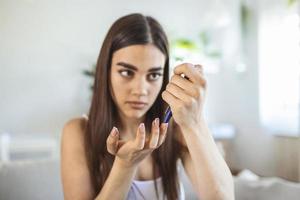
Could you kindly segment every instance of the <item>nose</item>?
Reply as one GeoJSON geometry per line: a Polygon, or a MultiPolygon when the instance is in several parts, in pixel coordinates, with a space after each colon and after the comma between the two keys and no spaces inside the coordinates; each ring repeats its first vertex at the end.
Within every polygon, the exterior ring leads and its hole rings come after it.
{"type": "Polygon", "coordinates": [[[134,82],[133,80],[132,89],[132,94],[139,97],[140,96],[146,96],[148,93],[149,84],[145,78],[143,77],[139,77],[141,78],[136,78],[134,82]]]}

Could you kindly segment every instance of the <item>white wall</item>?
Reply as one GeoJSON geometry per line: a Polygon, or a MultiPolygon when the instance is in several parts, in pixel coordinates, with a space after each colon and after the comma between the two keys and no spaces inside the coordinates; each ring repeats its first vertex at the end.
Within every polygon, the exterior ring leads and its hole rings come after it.
{"type": "Polygon", "coordinates": [[[105,1],[85,1],[81,0],[69,1],[10,0],[0,0],[0,65],[1,69],[0,78],[1,101],[0,106],[0,131],[7,131],[14,134],[23,133],[58,133],[67,119],[75,115],[79,115],[87,111],[89,100],[88,79],[81,74],[82,69],[87,69],[96,62],[102,40],[110,25],[121,16],[133,12],[140,12],[151,15],[159,19],[169,33],[186,34],[201,27],[201,17],[206,16],[203,14],[213,8],[200,6],[206,1],[191,0],[183,2],[179,1],[138,1],[123,1],[119,0],[105,1]]]}
{"type": "MultiPolygon", "coordinates": [[[[63,124],[69,119],[87,112],[89,104],[89,79],[82,75],[81,71],[88,68],[96,62],[103,37],[113,21],[122,15],[136,11],[151,15],[158,19],[170,34],[189,34],[202,28],[212,26],[220,13],[213,10],[217,7],[221,9],[218,1],[191,0],[187,1],[161,1],[157,0],[147,1],[134,0],[128,1],[116,0],[108,1],[98,0],[91,1],[75,0],[71,1],[9,0],[0,0],[0,131],[6,131],[15,134],[27,133],[40,134],[60,134],[63,124]]],[[[229,155],[229,162],[236,168],[249,168],[260,174],[271,175],[275,173],[275,165],[273,149],[273,139],[264,133],[259,123],[258,108],[257,43],[256,12],[251,21],[251,35],[245,42],[248,48],[246,49],[248,70],[245,74],[237,75],[234,71],[234,62],[226,60],[220,74],[214,75],[208,75],[209,88],[206,106],[208,118],[212,122],[228,122],[234,124],[238,131],[229,155]]],[[[234,5],[230,8],[232,12],[237,12],[237,4],[232,4],[236,0],[227,0],[223,5],[234,5]]],[[[227,46],[235,43],[235,38],[231,38],[227,46]]],[[[239,21],[233,21],[233,27],[239,21]]],[[[235,54],[231,54],[232,60],[235,54]]],[[[256,6],[254,1],[252,7],[256,6]]]]}
{"type": "MultiPolygon", "coordinates": [[[[230,148],[227,157],[228,161],[232,167],[238,169],[248,168],[259,174],[266,175],[271,175],[275,173],[275,164],[273,152],[273,138],[266,133],[262,128],[259,121],[258,89],[257,42],[257,9],[256,1],[250,1],[249,6],[252,11],[249,23],[249,30],[243,43],[245,54],[245,62],[247,66],[245,73],[239,73],[234,70],[240,59],[239,54],[233,55],[232,59],[225,62],[225,66],[219,74],[209,76],[208,112],[212,112],[213,121],[218,122],[226,122],[234,124],[237,129],[237,135],[230,148]]],[[[239,40],[239,38],[234,38],[233,40],[239,40]]],[[[229,40],[228,45],[230,45],[230,38],[229,40]]]]}

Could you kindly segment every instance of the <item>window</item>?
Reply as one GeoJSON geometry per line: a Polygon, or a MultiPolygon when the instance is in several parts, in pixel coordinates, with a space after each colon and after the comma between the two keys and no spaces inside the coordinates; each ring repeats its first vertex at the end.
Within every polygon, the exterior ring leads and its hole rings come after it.
{"type": "Polygon", "coordinates": [[[258,34],[259,46],[259,74],[260,118],[263,126],[269,130],[273,134],[293,136],[299,136],[299,124],[300,120],[299,116],[300,70],[300,31],[299,27],[300,23],[298,5],[289,5],[281,3],[283,5],[277,4],[270,4],[271,8],[266,5],[261,6],[259,18],[259,30],[258,34]]]}

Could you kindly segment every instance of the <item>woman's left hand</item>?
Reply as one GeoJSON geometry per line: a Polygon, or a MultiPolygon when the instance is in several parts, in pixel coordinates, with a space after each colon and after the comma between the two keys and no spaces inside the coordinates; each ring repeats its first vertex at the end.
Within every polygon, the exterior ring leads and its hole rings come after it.
{"type": "Polygon", "coordinates": [[[166,89],[162,94],[162,98],[168,103],[171,109],[173,117],[175,121],[179,126],[184,127],[188,127],[196,125],[203,119],[202,113],[205,96],[206,89],[207,85],[206,80],[204,79],[202,67],[201,65],[195,65],[188,63],[183,64],[179,65],[174,68],[174,74],[171,78],[170,82],[167,84],[166,89]],[[186,78],[182,78],[181,74],[184,74],[186,78]]]}

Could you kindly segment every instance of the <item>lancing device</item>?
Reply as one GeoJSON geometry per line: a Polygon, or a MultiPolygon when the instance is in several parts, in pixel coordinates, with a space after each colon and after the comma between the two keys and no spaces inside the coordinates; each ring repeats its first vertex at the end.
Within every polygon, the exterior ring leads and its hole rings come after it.
{"type": "MultiPolygon", "coordinates": [[[[168,123],[172,116],[172,112],[171,111],[170,106],[168,106],[165,112],[165,117],[164,115],[163,123],[168,123]]],[[[183,74],[181,74],[182,77],[188,80],[190,79],[183,74]]]]}

